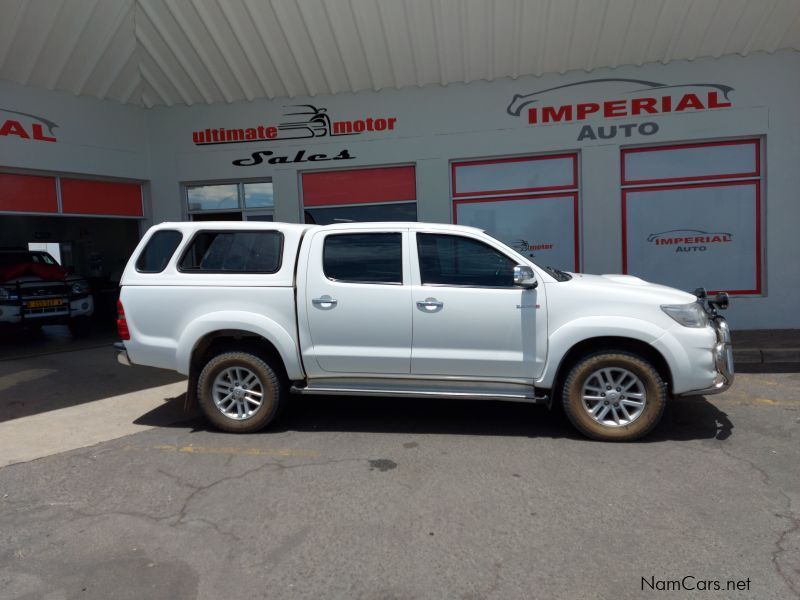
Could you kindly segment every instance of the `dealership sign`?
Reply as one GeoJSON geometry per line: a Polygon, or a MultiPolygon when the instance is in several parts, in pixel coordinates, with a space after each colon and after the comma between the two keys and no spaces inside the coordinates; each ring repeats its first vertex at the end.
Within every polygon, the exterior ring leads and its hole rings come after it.
{"type": "Polygon", "coordinates": [[[733,242],[733,233],[710,232],[694,229],[679,229],[658,233],[648,234],[647,241],[656,246],[668,246],[676,252],[706,252],[712,245],[719,244],[724,244],[733,242]]]}
{"type": "Polygon", "coordinates": [[[276,155],[273,151],[263,150],[254,152],[247,158],[237,159],[231,162],[236,166],[255,166],[266,162],[271,165],[297,163],[330,161],[331,160],[344,160],[356,158],[347,149],[343,149],[337,154],[332,156],[324,153],[317,153],[307,154],[306,150],[300,150],[291,155],[276,155]]]}
{"type": "Polygon", "coordinates": [[[53,130],[59,127],[57,123],[36,115],[7,109],[0,108],[0,136],[9,137],[15,137],[20,139],[51,142],[57,141],[53,130]]]}
{"type": "Polygon", "coordinates": [[[241,143],[292,140],[323,137],[351,136],[371,132],[394,131],[397,121],[397,117],[370,117],[352,120],[331,120],[326,108],[308,104],[290,106],[292,111],[284,114],[284,121],[276,124],[260,124],[238,128],[210,128],[194,131],[192,135],[193,143],[198,146],[241,143]]]}
{"type": "MultiPolygon", "coordinates": [[[[562,85],[526,94],[515,94],[506,109],[507,114],[516,117],[525,116],[529,125],[579,123],[587,120],[601,118],[649,117],[659,115],[720,109],[732,107],[728,94],[735,88],[717,83],[691,84],[668,84],[642,80],[622,78],[604,78],[562,85]],[[594,89],[614,90],[606,93],[607,98],[594,97],[586,101],[571,101],[572,96],[576,90],[594,89]]],[[[649,122],[594,127],[590,125],[582,125],[577,138],[579,142],[585,139],[609,139],[617,137],[630,137],[635,133],[645,136],[655,134],[659,128],[657,123],[649,122]]]]}

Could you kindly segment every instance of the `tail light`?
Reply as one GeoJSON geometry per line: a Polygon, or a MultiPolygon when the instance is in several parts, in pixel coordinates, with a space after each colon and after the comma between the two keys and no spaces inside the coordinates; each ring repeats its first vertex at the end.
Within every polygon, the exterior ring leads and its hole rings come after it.
{"type": "Polygon", "coordinates": [[[123,306],[119,299],[117,302],[117,329],[119,335],[122,340],[130,340],[130,334],[127,323],[123,306]]]}

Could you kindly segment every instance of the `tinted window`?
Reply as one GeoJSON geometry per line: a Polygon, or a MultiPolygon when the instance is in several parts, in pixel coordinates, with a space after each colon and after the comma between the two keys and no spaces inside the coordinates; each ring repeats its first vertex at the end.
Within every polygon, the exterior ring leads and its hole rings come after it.
{"type": "Polygon", "coordinates": [[[363,283],[402,283],[402,237],[400,233],[367,233],[363,234],[350,234],[330,235],[325,238],[323,257],[323,267],[325,275],[332,280],[363,283]]]}
{"type": "Polygon", "coordinates": [[[137,271],[147,273],[158,273],[164,270],[175,250],[182,240],[182,233],[172,230],[161,230],[154,233],[137,259],[136,266],[137,271]]]}
{"type": "Polygon", "coordinates": [[[490,287],[513,287],[513,269],[516,263],[505,255],[480,241],[459,236],[419,233],[417,239],[422,284],[429,284],[490,287]]]}
{"type": "Polygon", "coordinates": [[[246,231],[228,232],[203,231],[196,235],[180,263],[180,270],[194,272],[234,272],[257,273],[273,273],[280,269],[283,237],[279,231],[246,231]]]}

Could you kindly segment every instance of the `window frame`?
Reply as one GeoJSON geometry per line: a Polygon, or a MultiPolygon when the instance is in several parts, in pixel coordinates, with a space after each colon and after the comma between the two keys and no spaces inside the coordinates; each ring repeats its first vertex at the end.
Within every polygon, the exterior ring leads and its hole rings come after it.
{"type": "Polygon", "coordinates": [[[341,232],[332,232],[328,233],[324,236],[322,241],[321,264],[322,275],[329,281],[339,284],[354,285],[380,285],[401,286],[405,286],[406,274],[404,267],[404,260],[405,252],[403,231],[366,231],[360,232],[345,231],[341,232]],[[327,241],[332,237],[352,236],[355,235],[397,235],[400,239],[400,259],[401,263],[400,282],[372,281],[360,281],[337,279],[329,276],[325,268],[325,260],[327,241]]]}
{"type": "Polygon", "coordinates": [[[239,213],[242,222],[250,221],[249,216],[268,215],[275,216],[275,199],[273,178],[260,178],[256,179],[195,181],[182,182],[182,191],[183,209],[187,221],[194,222],[193,215],[207,215],[233,213],[239,213]],[[202,210],[195,210],[190,208],[189,201],[189,188],[200,187],[223,186],[226,185],[237,185],[237,203],[236,207],[202,210]],[[273,207],[246,207],[244,185],[259,183],[273,183],[273,207]]]}
{"type": "MultiPolygon", "coordinates": [[[[723,139],[677,143],[670,143],[620,148],[621,248],[623,274],[628,274],[628,194],[641,192],[753,185],[755,193],[755,288],[750,290],[724,290],[732,296],[755,297],[764,296],[764,222],[765,224],[763,199],[765,180],[762,156],[765,147],[764,138],[759,136],[752,136],[744,138],[723,139]],[[625,167],[626,154],[634,153],[678,150],[687,148],[710,147],[753,144],[755,151],[755,171],[750,173],[715,174],[705,176],[692,176],[648,179],[644,180],[626,180],[625,167]]],[[[712,295],[722,290],[707,290],[712,295]]]]}
{"type": "Polygon", "coordinates": [[[761,138],[746,138],[744,139],[720,140],[701,142],[677,143],[670,144],[629,147],[622,148],[620,152],[621,187],[638,186],[652,186],[664,184],[679,183],[689,184],[693,182],[706,182],[724,180],[731,180],[761,178],[762,174],[761,161],[761,138]],[[739,173],[735,172],[698,176],[683,176],[648,179],[627,179],[625,155],[632,154],[698,148],[741,145],[751,145],[755,148],[754,171],[739,173]]]}
{"type": "Polygon", "coordinates": [[[454,200],[466,198],[473,198],[491,196],[505,196],[526,193],[540,193],[558,191],[570,191],[579,189],[579,176],[578,153],[574,151],[568,151],[552,154],[543,154],[470,160],[451,160],[451,198],[454,200]],[[496,189],[470,192],[457,192],[457,171],[458,167],[506,163],[513,162],[535,162],[545,160],[555,160],[557,159],[570,159],[572,163],[572,182],[567,185],[544,186],[521,188],[496,189]]]}
{"type": "MultiPolygon", "coordinates": [[[[443,283],[425,283],[423,280],[423,275],[421,266],[419,240],[419,235],[426,235],[443,236],[466,239],[482,244],[493,250],[506,258],[515,266],[520,264],[517,260],[485,240],[460,233],[453,232],[421,231],[414,231],[415,238],[416,260],[417,273],[419,278],[419,285],[426,287],[483,289],[492,290],[512,290],[521,291],[521,288],[512,284],[511,286],[497,286],[443,283]]],[[[513,280],[513,266],[512,268],[512,282],[513,280]]]]}
{"type": "Polygon", "coordinates": [[[450,163],[450,200],[451,222],[458,225],[458,207],[467,204],[480,204],[518,200],[551,200],[559,198],[572,201],[572,222],[573,234],[572,245],[574,257],[573,271],[577,273],[581,272],[582,254],[581,184],[581,152],[577,150],[562,150],[553,153],[476,159],[453,159],[450,163]],[[559,159],[571,158],[573,179],[571,185],[563,186],[543,186],[523,189],[489,190],[481,192],[457,192],[456,172],[457,166],[470,165],[478,165],[559,159]]]}
{"type": "Polygon", "coordinates": [[[233,276],[245,274],[262,275],[271,275],[279,272],[283,266],[283,262],[285,241],[285,237],[282,231],[275,229],[239,229],[209,228],[207,229],[199,229],[193,233],[186,243],[176,263],[176,269],[180,274],[195,275],[220,274],[233,276]],[[221,270],[188,270],[183,268],[182,264],[187,255],[191,250],[194,243],[199,235],[206,233],[270,233],[279,235],[279,255],[276,269],[272,271],[253,271],[243,270],[239,271],[221,270]]]}

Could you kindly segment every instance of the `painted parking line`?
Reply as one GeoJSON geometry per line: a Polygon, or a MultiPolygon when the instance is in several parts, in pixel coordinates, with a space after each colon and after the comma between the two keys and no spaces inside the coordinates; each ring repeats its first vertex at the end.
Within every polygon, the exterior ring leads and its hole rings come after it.
{"type": "Polygon", "coordinates": [[[147,446],[125,445],[122,450],[135,451],[158,451],[176,453],[206,455],[264,456],[269,457],[300,457],[313,458],[319,456],[319,452],[312,450],[285,448],[244,447],[226,446],[220,447],[187,445],[157,444],[159,445],[147,446]]]}

